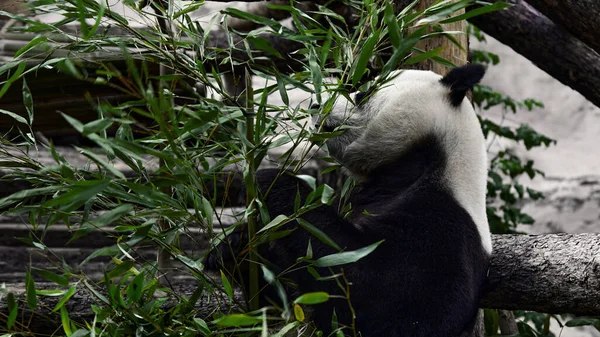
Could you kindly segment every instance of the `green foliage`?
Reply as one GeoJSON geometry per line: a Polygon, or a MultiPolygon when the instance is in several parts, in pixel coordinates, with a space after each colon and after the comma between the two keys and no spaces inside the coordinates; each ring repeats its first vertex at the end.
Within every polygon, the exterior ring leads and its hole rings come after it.
{"type": "MultiPolygon", "coordinates": [[[[487,185],[488,199],[487,216],[492,232],[498,234],[513,233],[517,232],[517,226],[534,224],[534,218],[522,212],[518,203],[526,198],[534,201],[544,197],[541,193],[523,185],[522,181],[524,177],[532,178],[545,173],[535,168],[532,160],[524,161],[508,149],[502,149],[495,152],[490,152],[490,160],[489,177],[487,185]]],[[[473,103],[482,112],[493,107],[500,107],[503,112],[501,121],[480,117],[483,134],[490,144],[489,150],[493,143],[501,139],[510,140],[525,147],[526,151],[538,147],[547,147],[557,142],[539,133],[530,126],[523,124],[518,127],[504,125],[504,115],[510,112],[515,113],[519,110],[531,111],[535,108],[543,108],[543,104],[535,99],[516,100],[493,90],[490,86],[477,85],[473,92],[473,103]]],[[[471,50],[472,62],[485,64],[489,66],[498,64],[500,60],[497,55],[487,51],[471,50]]],[[[469,25],[469,33],[480,41],[485,41],[484,37],[476,27],[469,25]]]]}
{"type": "MultiPolygon", "coordinates": [[[[0,167],[11,171],[2,178],[29,183],[31,188],[0,199],[0,212],[26,215],[33,228],[45,232],[60,221],[74,232],[73,240],[84,238],[92,231],[103,231],[114,238],[114,244],[95,251],[82,262],[82,266],[100,257],[111,257],[102,280],[95,280],[54,259],[56,269],[32,271],[57,286],[39,290],[28,271],[26,300],[28,308],[37,308],[39,296],[55,296],[61,298],[51,310],[60,316],[66,336],[105,335],[167,336],[278,335],[308,327],[303,307],[329,300],[329,294],[305,293],[290,303],[282,285],[288,271],[303,268],[321,280],[336,282],[349,298],[348,282],[343,275],[318,275],[315,266],[328,267],[354,262],[375,250],[379,243],[353,251],[342,252],[313,260],[311,244],[295,265],[276,275],[263,266],[263,275],[284,303],[284,309],[274,306],[238,313],[245,303],[236,303],[234,287],[239,270],[216,277],[203,272],[202,253],[190,256],[179,247],[179,239],[195,240],[191,228],[198,228],[211,236],[213,246],[223,238],[223,233],[260,218],[250,238],[250,248],[290,233],[283,225],[293,225],[293,230],[307,230],[319,240],[339,249],[335,241],[301,218],[307,211],[332,202],[333,189],[307,176],[300,176],[314,189],[306,201],[297,200],[294,215],[287,217],[268,213],[256,188],[255,173],[270,149],[283,145],[291,147],[279,163],[281,168],[297,172],[309,157],[309,149],[340,133],[308,129],[306,123],[317,111],[289,105],[289,91],[297,88],[308,93],[323,107],[319,113],[327,115],[337,97],[358,89],[371,92],[381,86],[396,68],[429,59],[447,65],[452,64],[436,55],[442,50],[423,51],[414,47],[420,40],[438,36],[452,37],[453,32],[444,32],[439,24],[503,8],[503,4],[484,5],[475,13],[455,14],[476,1],[440,1],[422,11],[411,10],[416,2],[397,15],[393,13],[393,3],[387,0],[351,1],[360,16],[356,28],[347,28],[342,17],[323,6],[317,11],[318,20],[290,5],[272,6],[291,13],[294,30],[283,26],[278,22],[231,8],[223,13],[271,28],[277,39],[302,45],[296,59],[301,69],[291,74],[283,74],[273,64],[282,56],[269,39],[255,31],[235,35],[233,29],[225,27],[223,44],[211,43],[210,25],[202,27],[188,15],[202,6],[201,2],[156,14],[138,9],[132,1],[125,2],[129,9],[145,17],[162,16],[178,28],[174,37],[154,29],[135,29],[127,19],[96,0],[36,0],[31,2],[38,12],[61,13],[57,22],[47,23],[26,19],[22,32],[31,33],[34,38],[17,52],[14,61],[0,66],[0,74],[6,78],[0,89],[0,96],[21,79],[26,117],[0,109],[0,114],[26,126],[17,139],[0,138],[0,167]],[[96,146],[76,149],[90,160],[88,167],[75,167],[50,144],[39,143],[32,133],[35,100],[25,80],[46,69],[68,74],[81,81],[112,88],[130,98],[115,104],[89,97],[89,103],[97,113],[98,119],[85,123],[63,113],[64,120],[96,146]],[[139,251],[150,246],[168,253],[180,271],[195,278],[196,290],[186,299],[158,281],[164,271],[139,251]],[[218,184],[229,185],[233,167],[239,167],[248,190],[245,210],[232,225],[224,222],[219,208],[229,196],[216,193],[218,184]],[[224,90],[221,75],[234,69],[266,80],[264,86],[245,93],[245,103],[224,90]],[[70,319],[67,305],[80,290],[95,297],[93,322],[76,322],[70,319]],[[201,294],[225,295],[228,303],[206,317],[200,316],[198,302],[201,294]],[[31,154],[41,148],[50,151],[55,162],[51,165],[41,164],[31,154]],[[276,106],[269,99],[276,92],[286,105],[276,106]],[[205,96],[190,87],[199,82],[209,93],[205,96]],[[155,65],[160,63],[170,70],[167,74],[156,74],[155,65]],[[77,21],[81,31],[74,32],[65,25],[77,21]],[[123,34],[108,34],[108,26],[119,28],[123,34]],[[126,66],[119,66],[114,55],[122,55],[126,66]],[[116,162],[127,167],[128,175],[115,167],[116,162]],[[306,139],[315,143],[302,150],[306,139]]],[[[509,232],[529,219],[512,205],[527,192],[530,197],[540,195],[512,181],[521,175],[541,173],[507,153],[494,159],[490,185],[507,207],[492,210],[498,218],[496,231],[509,232]]],[[[527,127],[511,130],[484,120],[484,131],[521,142],[530,149],[552,141],[527,127]]],[[[485,109],[494,105],[534,107],[535,101],[516,102],[481,88],[475,93],[477,105],[485,109]]],[[[28,327],[17,321],[19,307],[13,294],[8,294],[7,328],[12,332],[26,331],[28,327]]],[[[53,258],[42,238],[33,234],[21,240],[53,258]]],[[[351,327],[341,327],[333,317],[338,335],[355,334],[351,327]]],[[[339,195],[342,199],[350,192],[353,182],[348,179],[339,195]]],[[[492,64],[498,58],[485,53],[492,64]]]]}

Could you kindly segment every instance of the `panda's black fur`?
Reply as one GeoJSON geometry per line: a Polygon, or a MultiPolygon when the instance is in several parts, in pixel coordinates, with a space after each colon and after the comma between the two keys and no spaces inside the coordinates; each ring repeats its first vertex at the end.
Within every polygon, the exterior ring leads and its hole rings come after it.
{"type": "MultiPolygon", "coordinates": [[[[301,217],[316,226],[345,250],[355,250],[385,239],[373,253],[355,263],[332,268],[334,272],[342,271],[350,283],[351,304],[356,314],[356,329],[365,337],[385,336],[418,337],[457,337],[476,336],[474,329],[491,249],[483,244],[485,233],[465,208],[460,204],[445,175],[450,161],[446,136],[434,133],[426,133],[413,142],[398,157],[374,166],[361,166],[359,183],[350,196],[353,214],[346,218],[340,216],[336,207],[324,205],[301,217]]],[[[297,192],[305,200],[311,190],[305,182],[287,173],[282,174],[277,170],[260,170],[256,176],[262,191],[269,191],[264,200],[271,216],[293,214],[297,192]]],[[[289,235],[270,243],[262,252],[264,257],[274,265],[282,267],[293,265],[299,257],[305,256],[309,240],[312,246],[314,259],[337,252],[301,228],[297,228],[289,235]]],[[[447,112],[458,114],[466,92],[483,77],[483,69],[477,66],[466,66],[454,70],[440,81],[448,90],[447,105],[454,107],[447,112]]],[[[331,319],[334,308],[340,323],[350,325],[353,320],[346,299],[335,298],[315,307],[313,318],[318,328],[327,332],[331,329],[331,319]]],[[[304,269],[285,275],[298,285],[297,293],[324,291],[334,295],[342,295],[335,281],[318,281],[304,269]]],[[[219,249],[208,258],[207,265],[214,269],[219,267],[218,251],[226,254],[227,249],[219,249]]],[[[326,268],[317,270],[323,277],[331,274],[326,268]]],[[[298,225],[294,222],[286,225],[284,229],[293,229],[298,225]]],[[[344,165],[344,157],[340,155],[340,160],[344,165]]],[[[472,184],[485,184],[484,180],[472,184]]],[[[356,173],[349,167],[350,174],[356,173]]]]}

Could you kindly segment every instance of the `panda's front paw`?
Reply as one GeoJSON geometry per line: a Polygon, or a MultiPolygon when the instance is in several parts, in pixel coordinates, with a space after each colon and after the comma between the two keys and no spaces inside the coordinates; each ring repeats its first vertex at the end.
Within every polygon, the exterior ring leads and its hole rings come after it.
{"type": "Polygon", "coordinates": [[[245,247],[247,246],[248,240],[247,232],[243,230],[235,230],[227,235],[224,240],[211,250],[208,254],[205,261],[205,266],[207,270],[217,271],[224,268],[228,269],[234,265],[240,259],[245,247]]]}

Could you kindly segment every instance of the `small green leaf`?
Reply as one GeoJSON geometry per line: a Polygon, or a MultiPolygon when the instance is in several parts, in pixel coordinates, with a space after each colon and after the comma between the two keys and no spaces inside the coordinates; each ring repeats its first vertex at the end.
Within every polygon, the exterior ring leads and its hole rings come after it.
{"type": "Polygon", "coordinates": [[[244,314],[234,314],[230,315],[224,316],[214,321],[213,323],[220,326],[233,327],[245,326],[249,326],[259,324],[262,322],[262,318],[258,317],[249,316],[244,314]]]}
{"type": "Polygon", "coordinates": [[[257,233],[257,234],[268,230],[272,228],[276,227],[289,221],[289,217],[286,216],[282,214],[281,214],[276,217],[276,218],[272,220],[265,226],[260,229],[257,233]]]}
{"type": "Polygon", "coordinates": [[[130,204],[123,204],[87,222],[85,222],[73,236],[72,240],[75,240],[86,235],[91,232],[97,229],[105,227],[109,225],[113,224],[122,217],[129,213],[133,210],[133,206],[130,204]]]}
{"type": "Polygon", "coordinates": [[[352,77],[352,84],[355,85],[359,82],[365,73],[368,64],[374,52],[376,44],[379,40],[379,36],[382,30],[380,29],[374,31],[372,36],[366,41],[358,57],[354,70],[352,77]]]}
{"type": "Polygon", "coordinates": [[[296,175],[295,177],[300,179],[307,183],[312,190],[315,190],[316,188],[316,178],[312,176],[308,175],[296,175]]]}
{"type": "Polygon", "coordinates": [[[56,305],[52,311],[53,312],[55,312],[63,307],[66,302],[75,294],[76,290],[76,286],[74,285],[69,288],[69,289],[63,296],[56,305]]]}
{"type": "Polygon", "coordinates": [[[393,47],[396,49],[399,47],[402,39],[402,34],[399,27],[393,7],[392,3],[390,1],[386,1],[384,15],[384,20],[388,28],[388,34],[393,47]]]}
{"type": "Polygon", "coordinates": [[[29,121],[29,125],[33,124],[34,117],[34,113],[33,100],[31,92],[27,84],[25,77],[23,77],[22,80],[23,81],[22,88],[22,92],[24,105],[28,113],[29,121]]]}
{"type": "Polygon", "coordinates": [[[103,191],[110,184],[110,180],[92,180],[88,181],[82,181],[78,182],[67,192],[45,203],[44,206],[47,207],[60,206],[61,209],[66,210],[72,210],[82,206],[84,204],[103,191]]]}
{"type": "Polygon", "coordinates": [[[178,260],[184,264],[191,269],[197,271],[201,271],[205,268],[204,267],[201,262],[198,261],[190,258],[186,256],[179,254],[180,255],[176,255],[177,260],[178,260]]]}
{"type": "Polygon", "coordinates": [[[45,42],[49,39],[45,36],[37,35],[39,36],[34,37],[31,41],[17,51],[14,56],[16,58],[35,47],[36,46],[45,42]]]}
{"type": "Polygon", "coordinates": [[[305,318],[305,316],[304,312],[302,308],[299,304],[295,303],[294,304],[293,309],[296,320],[300,322],[304,322],[305,318]]]}
{"type": "Polygon", "coordinates": [[[97,12],[96,19],[93,26],[90,28],[88,34],[83,36],[86,39],[90,39],[96,32],[104,16],[104,12],[106,8],[103,2],[98,2],[99,7],[97,12]]]}
{"type": "Polygon", "coordinates": [[[71,325],[71,321],[69,317],[68,313],[65,307],[61,305],[60,309],[60,313],[62,326],[65,333],[68,337],[72,335],[71,325]]]}
{"type": "Polygon", "coordinates": [[[231,285],[223,271],[222,270],[220,271],[222,283],[225,291],[230,300],[233,300],[233,289],[231,285]]]}
{"type": "Polygon", "coordinates": [[[318,62],[317,57],[315,50],[311,48],[309,56],[309,66],[316,97],[318,103],[321,104],[321,97],[323,78],[322,69],[318,62]]]}
{"type": "Polygon", "coordinates": [[[26,285],[26,296],[29,309],[33,311],[37,305],[37,299],[36,294],[35,283],[33,277],[32,277],[29,269],[26,269],[26,275],[25,279],[26,285]]]}
{"type": "Polygon", "coordinates": [[[134,278],[130,283],[127,288],[127,295],[129,298],[131,302],[137,302],[141,297],[143,287],[144,283],[144,274],[142,273],[137,274],[134,278]]]}
{"type": "Polygon", "coordinates": [[[279,52],[279,51],[274,48],[271,44],[271,42],[266,39],[259,36],[247,36],[246,39],[252,46],[253,48],[257,50],[261,50],[272,56],[279,58],[283,58],[279,52]]]}
{"type": "Polygon", "coordinates": [[[441,24],[445,24],[459,21],[466,20],[473,17],[478,16],[492,12],[506,9],[514,5],[506,2],[495,2],[495,3],[484,6],[471,10],[470,10],[463,14],[459,15],[440,21],[441,24]]]}
{"type": "Polygon", "coordinates": [[[596,324],[600,321],[600,319],[596,318],[586,317],[577,317],[566,322],[565,324],[568,328],[569,327],[588,326],[596,324]]]}
{"type": "Polygon", "coordinates": [[[13,293],[8,293],[7,298],[7,304],[9,312],[9,314],[7,320],[7,328],[10,329],[12,328],[16,320],[18,311],[18,307],[13,293]]]}
{"type": "Polygon", "coordinates": [[[26,119],[21,116],[17,114],[6,110],[0,109],[0,114],[4,114],[7,115],[15,120],[20,123],[28,125],[26,119]]]}
{"type": "Polygon", "coordinates": [[[125,179],[126,178],[124,174],[102,158],[91,151],[89,150],[78,147],[75,147],[79,152],[89,158],[95,162],[100,166],[104,167],[106,170],[110,172],[115,176],[121,179],[125,179]]]}
{"type": "Polygon", "coordinates": [[[232,8],[228,8],[220,12],[222,13],[234,17],[257,23],[261,25],[270,27],[276,29],[276,30],[281,27],[281,23],[275,20],[256,15],[242,11],[238,9],[232,8]]]}
{"type": "Polygon", "coordinates": [[[276,73],[276,77],[278,88],[282,101],[285,105],[289,105],[289,99],[283,78],[277,74],[276,73]]]}
{"type": "Polygon", "coordinates": [[[193,320],[194,324],[199,328],[204,335],[209,335],[211,334],[211,330],[209,328],[207,324],[203,319],[196,317],[194,317],[193,320]]]}
{"type": "MultiPolygon", "coordinates": [[[[26,62],[25,61],[21,61],[16,68],[11,76],[4,83],[4,84],[0,90],[0,99],[4,96],[12,84],[20,78],[24,71],[26,66],[26,62]]],[[[3,112],[7,115],[9,113],[3,112]]]]}
{"type": "Polygon", "coordinates": [[[329,267],[351,263],[353,263],[363,258],[375,250],[383,241],[383,240],[377,242],[366,247],[364,247],[354,251],[350,251],[342,252],[325,256],[320,258],[314,262],[314,265],[318,267],[329,267]]]}
{"type": "Polygon", "coordinates": [[[75,331],[70,337],[84,337],[90,335],[90,331],[85,329],[79,329],[75,331]]]}
{"type": "Polygon", "coordinates": [[[330,297],[328,293],[324,292],[310,292],[312,293],[307,293],[300,296],[294,301],[294,303],[305,304],[309,305],[322,303],[328,301],[330,297]]]}
{"type": "Polygon", "coordinates": [[[445,49],[445,47],[441,47],[425,52],[421,53],[411,57],[403,63],[406,65],[409,65],[418,63],[428,59],[430,59],[437,55],[445,49]]]}
{"type": "Polygon", "coordinates": [[[306,230],[312,235],[318,239],[322,242],[335,249],[339,251],[342,249],[326,234],[322,231],[305,220],[300,218],[295,219],[300,225],[300,226],[306,230]]]}

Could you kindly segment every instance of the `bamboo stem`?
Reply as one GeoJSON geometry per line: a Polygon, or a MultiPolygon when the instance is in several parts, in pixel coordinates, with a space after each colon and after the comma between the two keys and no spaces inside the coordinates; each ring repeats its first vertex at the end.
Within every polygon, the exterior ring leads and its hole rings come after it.
{"type": "MultiPolygon", "coordinates": [[[[254,109],[253,98],[252,77],[246,67],[244,78],[246,82],[245,94],[246,108],[245,118],[246,120],[246,139],[251,146],[246,153],[246,157],[248,168],[248,179],[252,179],[252,184],[248,185],[253,187],[246,190],[246,204],[249,216],[248,219],[248,235],[250,243],[254,242],[254,238],[258,230],[258,224],[255,200],[257,196],[256,173],[256,168],[254,148],[255,143],[254,138],[254,109]]],[[[258,255],[256,251],[257,247],[250,247],[249,253],[248,288],[248,303],[250,311],[258,310],[260,305],[258,298],[259,288],[259,270],[258,255]]]]}

